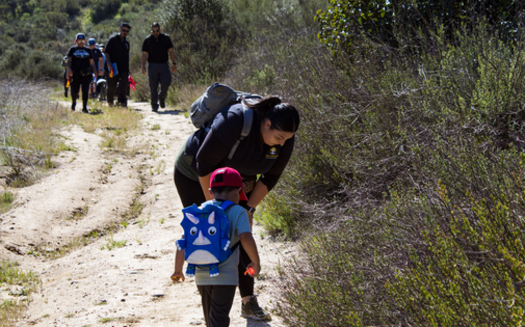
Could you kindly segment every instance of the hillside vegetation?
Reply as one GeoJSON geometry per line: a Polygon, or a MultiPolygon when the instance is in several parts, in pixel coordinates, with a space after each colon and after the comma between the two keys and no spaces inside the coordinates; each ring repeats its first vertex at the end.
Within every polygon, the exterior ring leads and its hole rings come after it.
{"type": "MultiPolygon", "coordinates": [[[[132,25],[132,70],[138,71],[141,41],[147,34],[150,21],[157,18],[174,41],[179,66],[169,99],[173,105],[182,101],[186,87],[208,85],[218,79],[243,91],[277,95],[299,107],[302,119],[293,158],[279,184],[266,200],[259,219],[270,234],[293,238],[303,245],[304,255],[284,264],[279,312],[290,326],[521,326],[525,308],[523,285],[525,278],[525,185],[523,121],[525,117],[525,60],[521,1],[399,1],[249,0],[166,0],[160,3],[123,2],[116,11],[103,18],[93,16],[96,1],[78,2],[78,9],[63,9],[65,38],[15,40],[6,31],[2,37],[0,73],[23,75],[26,65],[3,64],[6,58],[21,58],[7,54],[27,46],[34,50],[24,60],[45,51],[58,57],[79,27],[103,40],[125,19],[132,25]]],[[[3,11],[8,24],[37,24],[39,12],[33,8],[24,20],[17,10],[3,11]]],[[[144,87],[133,94],[138,99],[148,97],[144,87]]],[[[144,77],[137,77],[139,84],[146,85],[144,77]]]]}

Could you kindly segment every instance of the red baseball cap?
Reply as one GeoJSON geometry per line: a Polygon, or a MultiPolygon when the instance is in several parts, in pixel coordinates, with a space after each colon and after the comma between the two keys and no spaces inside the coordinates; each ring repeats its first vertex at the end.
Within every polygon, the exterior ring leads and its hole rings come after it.
{"type": "MultiPolygon", "coordinates": [[[[210,181],[210,188],[223,186],[236,187],[242,188],[243,184],[241,176],[238,171],[232,168],[228,167],[224,167],[216,170],[212,173],[210,181]]],[[[240,192],[240,201],[248,201],[248,199],[242,189],[240,192]]]]}

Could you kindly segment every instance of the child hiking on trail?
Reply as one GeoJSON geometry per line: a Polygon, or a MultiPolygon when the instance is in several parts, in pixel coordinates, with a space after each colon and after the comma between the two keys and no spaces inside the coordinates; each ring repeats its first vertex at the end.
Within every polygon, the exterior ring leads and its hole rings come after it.
{"type": "MultiPolygon", "coordinates": [[[[244,208],[238,205],[240,200],[246,199],[240,174],[234,169],[227,167],[215,170],[211,176],[209,193],[213,199],[204,203],[198,209],[211,205],[224,206],[225,202],[230,201],[234,204],[226,208],[225,212],[229,225],[229,249],[234,252],[222,263],[218,263],[218,274],[212,274],[209,265],[201,266],[197,264],[194,271],[196,284],[201,297],[203,311],[207,327],[226,327],[230,325],[229,313],[232,306],[238,281],[239,250],[237,246],[240,241],[251,261],[246,267],[249,275],[254,278],[260,271],[260,261],[255,241],[252,235],[248,214],[244,208]]],[[[196,226],[202,226],[201,222],[193,221],[199,218],[186,212],[185,215],[190,217],[195,225],[190,230],[191,236],[198,235],[198,240],[205,245],[210,243],[206,237],[209,231],[214,230],[208,235],[213,235],[217,232],[211,227],[199,231],[196,226]]],[[[175,272],[171,275],[172,282],[184,281],[185,277],[182,271],[185,259],[185,248],[176,251],[175,262],[175,272]]],[[[193,252],[202,255],[205,250],[198,250],[193,252]]],[[[190,235],[183,235],[184,239],[188,240],[190,235]]],[[[176,247],[180,248],[179,242],[185,240],[179,240],[176,247]]],[[[215,218],[208,218],[209,221],[215,218]]],[[[198,243],[196,240],[193,244],[198,243]]]]}

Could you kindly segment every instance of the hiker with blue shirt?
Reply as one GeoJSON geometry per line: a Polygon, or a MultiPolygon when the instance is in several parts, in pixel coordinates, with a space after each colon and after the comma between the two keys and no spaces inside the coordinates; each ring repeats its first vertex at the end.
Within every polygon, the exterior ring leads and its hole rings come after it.
{"type": "MultiPolygon", "coordinates": [[[[247,199],[243,191],[243,183],[240,175],[235,169],[224,167],[214,171],[210,178],[209,193],[211,200],[202,204],[201,208],[211,205],[220,206],[229,201],[235,203],[226,209],[225,213],[229,223],[229,247],[234,251],[224,262],[218,265],[220,272],[212,277],[207,266],[197,266],[195,270],[195,282],[201,297],[203,311],[207,327],[226,327],[230,325],[229,313],[232,306],[238,281],[239,249],[235,246],[240,243],[251,260],[246,269],[252,278],[258,275],[260,271],[260,261],[255,241],[252,234],[248,215],[244,208],[236,204],[242,199],[247,199]]],[[[199,248],[205,249],[210,242],[204,235],[210,234],[207,225],[204,225],[205,231],[199,230],[200,222],[196,221],[193,227],[183,237],[189,241],[190,233],[197,236],[200,241],[194,253],[200,254],[202,258],[211,257],[210,253],[199,248]]],[[[184,281],[185,277],[182,271],[185,259],[184,249],[180,249],[176,252],[175,263],[175,270],[171,277],[173,282],[184,281]]],[[[210,228],[211,234],[220,232],[210,228]]],[[[195,220],[200,218],[188,215],[195,220]]],[[[192,240],[192,244],[198,243],[192,240]]],[[[209,218],[205,221],[213,219],[209,218]]]]}
{"type": "MultiPolygon", "coordinates": [[[[192,134],[179,151],[176,160],[174,172],[174,180],[183,206],[187,207],[194,203],[200,204],[212,198],[207,191],[212,171],[220,167],[230,167],[237,170],[242,176],[243,188],[248,200],[239,203],[247,212],[252,226],[253,214],[258,205],[277,183],[287,165],[294,148],[294,136],[299,126],[299,115],[295,107],[277,97],[267,97],[254,103],[245,102],[232,105],[222,111],[214,117],[209,132],[205,135],[202,129],[192,134]],[[240,136],[244,126],[244,106],[254,113],[250,133],[241,140],[240,136]],[[238,142],[234,155],[229,159],[229,153],[238,142]]],[[[239,289],[242,299],[241,313],[243,317],[259,320],[271,320],[270,314],[260,307],[254,293],[254,278],[243,274],[246,268],[239,264],[239,289]]],[[[241,245],[240,249],[241,261],[249,263],[250,259],[241,245]]]]}

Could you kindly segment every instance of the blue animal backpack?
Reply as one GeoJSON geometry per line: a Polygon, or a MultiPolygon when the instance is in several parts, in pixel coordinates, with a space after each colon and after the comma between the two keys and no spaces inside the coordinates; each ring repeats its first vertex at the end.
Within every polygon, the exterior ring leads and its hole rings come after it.
{"type": "Polygon", "coordinates": [[[219,270],[218,265],[228,259],[238,245],[238,242],[230,250],[230,225],[225,210],[235,203],[228,201],[224,201],[220,206],[211,202],[205,202],[200,208],[196,204],[182,209],[184,216],[181,225],[184,231],[184,238],[176,241],[178,250],[185,249],[185,259],[188,264],[186,272],[186,276],[195,276],[195,269],[197,265],[201,266],[205,265],[209,266],[210,277],[214,277],[219,275],[219,270]]]}

